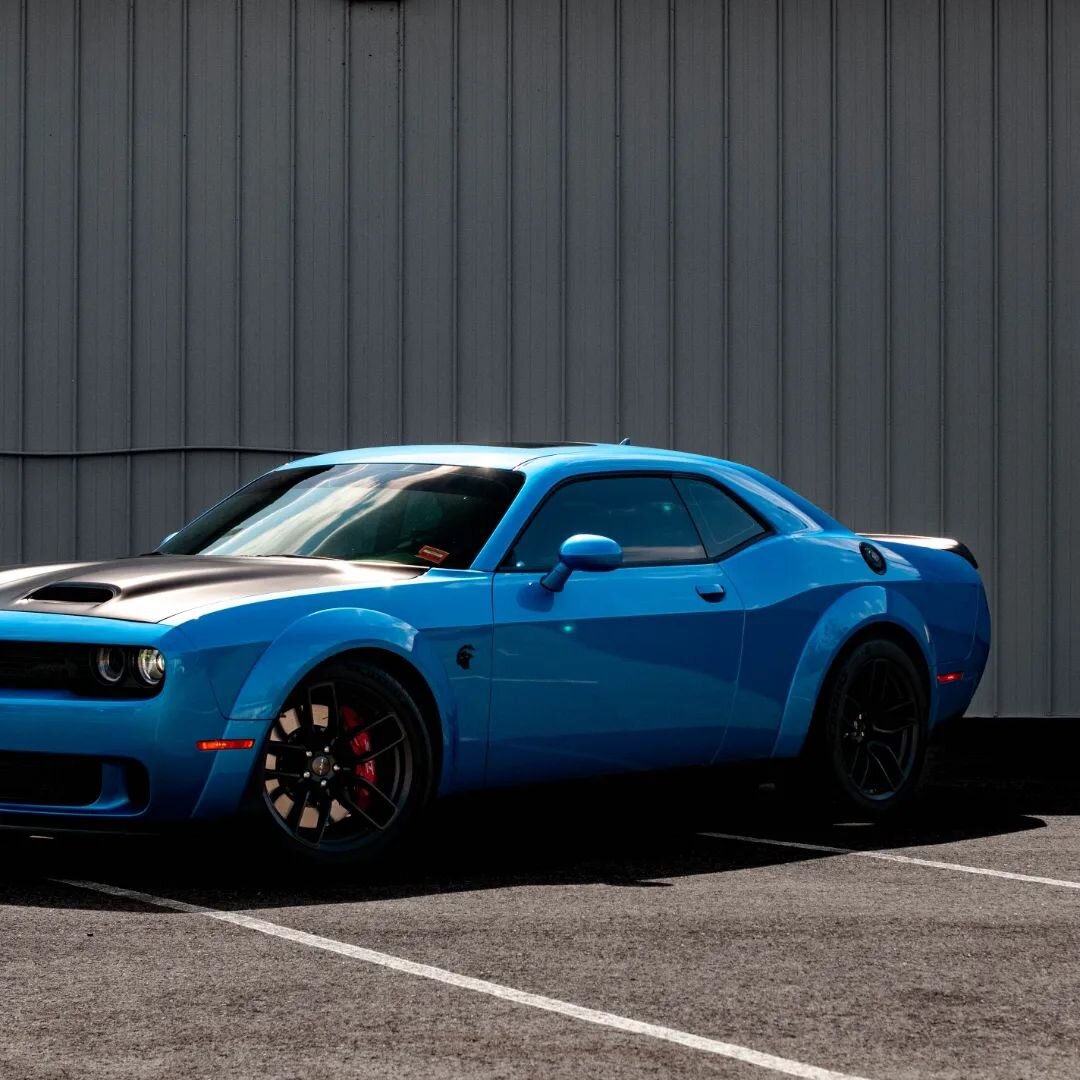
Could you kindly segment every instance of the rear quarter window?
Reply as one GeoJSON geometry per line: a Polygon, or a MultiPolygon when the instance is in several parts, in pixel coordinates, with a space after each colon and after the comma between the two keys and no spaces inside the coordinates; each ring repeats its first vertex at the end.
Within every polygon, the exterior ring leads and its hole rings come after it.
{"type": "Polygon", "coordinates": [[[720,488],[705,480],[677,477],[674,481],[690,512],[701,536],[709,559],[719,558],[765,534],[767,530],[751,513],[720,488]]]}

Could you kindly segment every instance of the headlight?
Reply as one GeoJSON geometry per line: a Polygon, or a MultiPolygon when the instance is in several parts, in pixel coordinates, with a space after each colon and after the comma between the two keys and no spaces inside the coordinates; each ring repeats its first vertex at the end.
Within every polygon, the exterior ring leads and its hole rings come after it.
{"type": "Polygon", "coordinates": [[[107,689],[109,697],[149,697],[155,695],[162,687],[166,673],[166,659],[158,649],[150,647],[92,646],[89,652],[90,670],[92,677],[90,692],[96,684],[99,697],[103,686],[107,689]]]}
{"type": "Polygon", "coordinates": [[[165,674],[165,659],[161,652],[154,648],[143,648],[138,650],[135,661],[135,670],[139,679],[148,686],[158,686],[162,681],[165,674]]]}
{"type": "Polygon", "coordinates": [[[100,647],[95,650],[92,657],[92,664],[95,675],[104,683],[111,686],[119,683],[123,678],[127,669],[127,660],[123,649],[116,647],[100,647]]]}

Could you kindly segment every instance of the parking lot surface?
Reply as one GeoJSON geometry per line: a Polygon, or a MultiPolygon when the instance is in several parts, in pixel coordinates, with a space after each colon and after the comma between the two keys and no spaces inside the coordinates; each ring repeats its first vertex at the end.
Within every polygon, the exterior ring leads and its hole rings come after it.
{"type": "Polygon", "coordinates": [[[1080,1072],[1080,796],[1068,763],[1078,748],[1071,728],[967,723],[942,745],[921,815],[889,829],[854,822],[821,824],[772,790],[738,774],[633,780],[473,797],[440,805],[406,857],[364,878],[326,882],[198,840],[4,840],[0,900],[0,1076],[33,1080],[64,1077],[656,1077],[1076,1077],[1080,1072]]]}

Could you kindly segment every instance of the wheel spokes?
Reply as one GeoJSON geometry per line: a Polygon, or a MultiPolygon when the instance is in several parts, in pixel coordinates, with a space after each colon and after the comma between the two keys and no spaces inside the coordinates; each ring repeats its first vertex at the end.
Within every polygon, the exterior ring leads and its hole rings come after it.
{"type": "Polygon", "coordinates": [[[302,788],[298,793],[289,795],[293,801],[286,818],[286,823],[291,831],[295,834],[298,832],[304,811],[307,806],[308,792],[306,788],[302,788]]]}
{"type": "Polygon", "coordinates": [[[867,676],[867,703],[871,708],[879,702],[884,692],[887,678],[887,661],[879,658],[871,662],[867,676]]]}
{"type": "Polygon", "coordinates": [[[857,743],[853,754],[848,772],[849,776],[855,785],[861,789],[865,788],[870,768],[870,763],[865,743],[857,743]],[[861,770],[861,777],[858,776],[861,770]]]}
{"type": "Polygon", "coordinates": [[[270,741],[267,745],[268,752],[275,754],[294,753],[306,754],[307,750],[306,746],[301,743],[294,743],[274,741],[270,741]]]}
{"type": "Polygon", "coordinates": [[[331,813],[333,804],[333,800],[328,797],[322,800],[318,810],[318,819],[315,829],[315,835],[312,841],[317,845],[321,843],[331,819],[331,813]]]}
{"type": "Polygon", "coordinates": [[[305,846],[346,843],[388,828],[397,817],[409,792],[412,767],[408,731],[399,713],[385,708],[393,703],[358,692],[350,685],[328,681],[305,684],[272,724],[262,764],[263,794],[273,814],[288,833],[305,846]]]}
{"type": "Polygon", "coordinates": [[[355,757],[352,762],[356,765],[362,765],[372,761],[391,750],[395,749],[406,741],[405,732],[401,732],[398,737],[384,746],[361,754],[355,757]]]}
{"type": "Polygon", "coordinates": [[[906,778],[906,771],[897,754],[885,743],[875,741],[866,743],[867,755],[874,763],[888,786],[888,792],[897,791],[906,778]]]}
{"type": "Polygon", "coordinates": [[[904,697],[903,699],[891,705],[877,711],[871,726],[874,731],[882,734],[891,735],[899,734],[918,724],[917,709],[917,703],[913,697],[904,697]]]}
{"type": "Polygon", "coordinates": [[[848,721],[854,718],[860,717],[865,714],[866,708],[862,699],[850,692],[845,693],[841,705],[841,710],[843,718],[848,721]]]}
{"type": "Polygon", "coordinates": [[[289,772],[275,768],[268,767],[264,769],[264,778],[272,780],[300,781],[304,779],[303,774],[299,773],[289,772]]]}
{"type": "Polygon", "coordinates": [[[886,799],[898,792],[909,780],[915,763],[919,737],[920,707],[917,689],[906,670],[888,657],[878,656],[869,659],[854,673],[839,706],[838,727],[841,761],[851,784],[864,796],[871,799],[886,799]]]}
{"type": "Polygon", "coordinates": [[[307,692],[308,707],[310,711],[312,735],[322,733],[329,741],[342,733],[342,721],[336,687],[333,681],[309,685],[307,692]],[[316,718],[325,721],[325,725],[316,722],[316,718]]]}
{"type": "Polygon", "coordinates": [[[406,741],[406,733],[396,713],[388,713],[365,725],[357,726],[346,731],[344,745],[344,760],[354,766],[362,765],[397,747],[406,741]],[[354,743],[363,736],[359,740],[362,748],[354,749],[354,743]],[[390,740],[380,745],[378,739],[384,737],[390,740]]]}
{"type": "Polygon", "coordinates": [[[339,799],[351,815],[359,815],[381,831],[387,827],[396,815],[398,810],[397,804],[378,788],[362,777],[356,775],[354,784],[369,795],[368,806],[364,807],[351,791],[342,792],[339,799]]]}
{"type": "Polygon", "coordinates": [[[345,734],[350,741],[361,735],[366,734],[370,737],[372,733],[378,730],[380,726],[389,721],[394,721],[400,729],[400,723],[396,713],[386,713],[369,722],[361,722],[345,731],[345,734]]]}

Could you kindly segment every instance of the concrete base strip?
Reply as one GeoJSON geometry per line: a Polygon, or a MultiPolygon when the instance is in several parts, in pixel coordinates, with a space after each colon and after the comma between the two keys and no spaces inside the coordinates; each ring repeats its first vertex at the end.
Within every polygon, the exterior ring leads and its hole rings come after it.
{"type": "Polygon", "coordinates": [[[523,991],[490,981],[479,979],[291,928],[240,913],[224,911],[95,882],[60,879],[61,884],[122,899],[137,901],[152,906],[205,917],[305,946],[326,951],[405,974],[427,979],[585,1022],[636,1035],[649,1037],[805,1080],[864,1080],[857,1077],[733,1044],[523,991]]]}
{"type": "Polygon", "coordinates": [[[1080,882],[1044,877],[936,860],[926,859],[877,850],[862,850],[767,838],[715,832],[702,832],[700,836],[744,843],[772,846],[837,855],[853,855],[865,858],[1022,882],[1076,890],[1080,888],[1080,882]]]}

